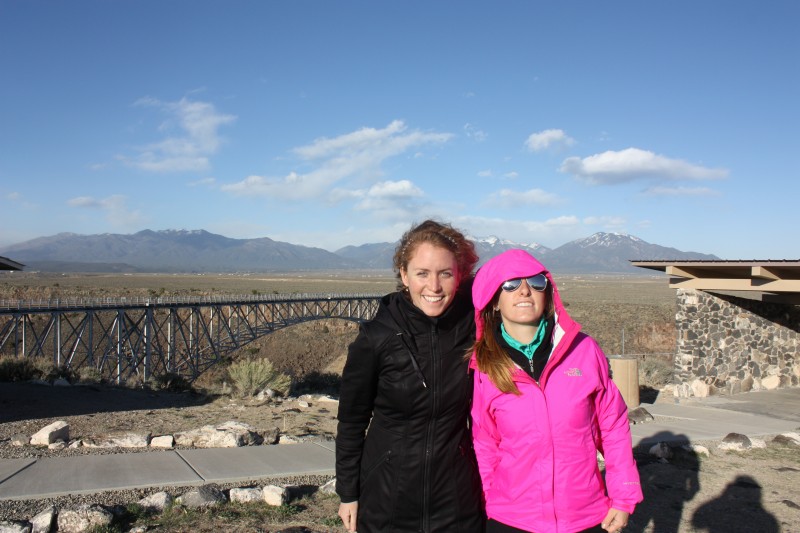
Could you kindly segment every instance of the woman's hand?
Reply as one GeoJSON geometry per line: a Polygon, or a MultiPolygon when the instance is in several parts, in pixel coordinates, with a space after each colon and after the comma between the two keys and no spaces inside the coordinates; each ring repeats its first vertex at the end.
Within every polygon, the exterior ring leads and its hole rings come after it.
{"type": "Polygon", "coordinates": [[[612,508],[611,508],[601,523],[601,527],[605,530],[610,533],[618,532],[628,524],[629,513],[612,508]]]}
{"type": "Polygon", "coordinates": [[[345,529],[350,532],[355,532],[357,525],[357,515],[358,503],[356,500],[355,502],[341,503],[339,508],[338,515],[342,519],[345,529]]]}

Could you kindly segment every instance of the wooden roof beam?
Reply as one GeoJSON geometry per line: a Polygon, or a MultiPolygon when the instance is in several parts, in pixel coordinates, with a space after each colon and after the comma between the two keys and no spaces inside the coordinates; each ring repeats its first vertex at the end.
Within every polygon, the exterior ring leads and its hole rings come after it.
{"type": "Polygon", "coordinates": [[[700,290],[719,291],[759,291],[777,293],[800,293],[800,280],[787,280],[781,279],[777,280],[761,279],[700,278],[670,278],[670,288],[680,288],[700,290]]]}

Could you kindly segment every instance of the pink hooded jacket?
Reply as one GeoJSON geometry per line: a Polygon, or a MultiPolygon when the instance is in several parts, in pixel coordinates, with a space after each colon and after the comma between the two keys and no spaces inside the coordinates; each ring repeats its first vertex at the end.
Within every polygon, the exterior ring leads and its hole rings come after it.
{"type": "Polygon", "coordinates": [[[597,343],[589,336],[580,332],[580,325],[566,313],[551,275],[542,264],[524,250],[509,250],[487,262],[477,273],[473,287],[473,300],[476,315],[477,339],[484,334],[480,310],[489,305],[504,280],[545,273],[551,286],[555,313],[552,351],[538,383],[518,368],[512,378],[521,391],[520,395],[500,392],[485,373],[479,371],[474,353],[470,367],[475,369],[472,412],[474,444],[482,480],[488,517],[517,528],[537,532],[574,532],[599,525],[611,507],[630,513],[642,498],[638,471],[634,461],[626,406],[619,391],[610,378],[608,361],[597,343]],[[598,466],[597,451],[605,458],[605,482],[598,466]]]}

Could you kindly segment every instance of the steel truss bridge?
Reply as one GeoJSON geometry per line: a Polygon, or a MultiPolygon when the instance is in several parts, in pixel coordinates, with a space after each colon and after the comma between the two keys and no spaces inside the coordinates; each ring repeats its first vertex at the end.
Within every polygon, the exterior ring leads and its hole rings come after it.
{"type": "Polygon", "coordinates": [[[266,295],[209,297],[125,298],[25,301],[0,300],[0,355],[22,358],[48,357],[55,365],[77,371],[86,367],[96,369],[102,377],[120,383],[132,378],[146,382],[156,376],[172,373],[192,380],[230,353],[267,334],[298,323],[321,319],[336,318],[360,322],[372,318],[377,310],[380,295],[305,294],[301,295],[266,295]]]}

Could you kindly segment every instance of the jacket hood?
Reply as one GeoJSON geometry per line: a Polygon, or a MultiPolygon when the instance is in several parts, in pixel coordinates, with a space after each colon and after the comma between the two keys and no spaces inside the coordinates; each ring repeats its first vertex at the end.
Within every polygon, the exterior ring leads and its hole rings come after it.
{"type": "Polygon", "coordinates": [[[472,289],[473,304],[475,309],[476,339],[480,339],[483,334],[484,325],[480,313],[492,300],[502,283],[510,279],[534,276],[540,273],[545,274],[552,289],[553,304],[556,314],[557,320],[566,319],[571,322],[565,312],[556,286],[550,273],[543,264],[526,251],[519,249],[512,249],[504,252],[487,261],[478,271],[475,277],[472,289]]]}

